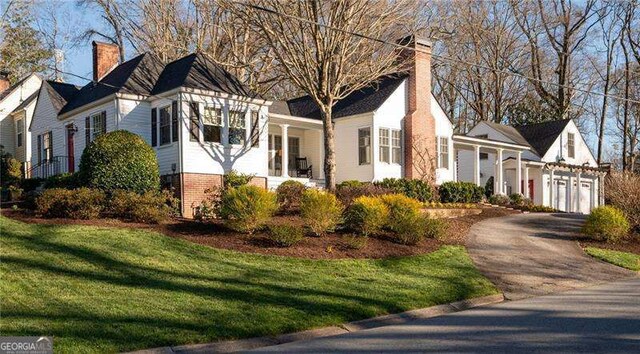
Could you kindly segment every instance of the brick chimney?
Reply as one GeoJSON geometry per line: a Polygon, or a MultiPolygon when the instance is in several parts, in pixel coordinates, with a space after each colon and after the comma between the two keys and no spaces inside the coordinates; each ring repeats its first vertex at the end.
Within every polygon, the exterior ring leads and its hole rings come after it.
{"type": "Polygon", "coordinates": [[[10,87],[9,75],[8,73],[3,71],[4,72],[0,72],[0,93],[4,92],[6,90],[10,87]]]}
{"type": "Polygon", "coordinates": [[[437,157],[435,147],[435,120],[431,113],[431,41],[410,36],[400,41],[400,43],[415,50],[405,49],[404,54],[409,58],[409,71],[407,97],[408,110],[404,120],[405,158],[404,173],[406,178],[413,179],[430,178],[435,176],[435,167],[430,167],[437,157]],[[434,161],[424,161],[427,156],[434,161]]]}
{"type": "Polygon", "coordinates": [[[98,81],[100,80],[119,64],[119,47],[116,45],[102,42],[92,41],[93,53],[93,80],[98,81]]]}

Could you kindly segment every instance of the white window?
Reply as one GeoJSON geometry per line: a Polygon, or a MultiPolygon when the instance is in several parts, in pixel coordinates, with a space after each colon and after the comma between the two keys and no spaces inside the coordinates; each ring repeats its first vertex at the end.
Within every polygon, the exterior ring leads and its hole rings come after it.
{"type": "Polygon", "coordinates": [[[221,108],[209,107],[205,107],[204,112],[204,118],[203,122],[204,128],[204,141],[209,142],[222,143],[222,130],[223,112],[221,108]]]}
{"type": "Polygon", "coordinates": [[[568,133],[567,140],[567,151],[568,149],[567,156],[570,158],[575,158],[575,134],[571,133],[568,133]]]}
{"type": "Polygon", "coordinates": [[[379,128],[379,161],[389,163],[390,161],[390,142],[389,129],[383,128],[379,128]]]}
{"type": "Polygon", "coordinates": [[[171,106],[166,106],[159,109],[160,115],[160,145],[163,145],[171,143],[171,106]]]}
{"type": "Polygon", "coordinates": [[[38,162],[40,163],[46,161],[50,161],[53,157],[52,137],[52,133],[50,130],[49,132],[39,135],[37,139],[38,147],[38,162]]]}
{"type": "Polygon", "coordinates": [[[401,152],[401,139],[402,135],[401,130],[393,130],[391,131],[392,159],[392,163],[397,164],[401,164],[402,159],[401,152]]]}
{"type": "Polygon", "coordinates": [[[99,135],[106,133],[106,111],[102,111],[101,113],[95,114],[91,116],[92,124],[92,135],[91,140],[95,140],[99,135]]]}
{"type": "Polygon", "coordinates": [[[23,145],[24,127],[24,120],[21,118],[16,121],[16,134],[17,132],[16,140],[17,146],[20,147],[23,145]]]}
{"type": "Polygon", "coordinates": [[[438,139],[439,143],[438,156],[439,154],[438,163],[438,168],[442,168],[447,169],[449,168],[449,141],[448,137],[439,137],[438,139]]]}
{"type": "Polygon", "coordinates": [[[231,110],[229,113],[229,143],[239,145],[244,144],[245,140],[246,132],[246,120],[244,111],[237,111],[231,110]]]}
{"type": "Polygon", "coordinates": [[[358,141],[359,147],[358,151],[359,157],[359,164],[362,165],[371,164],[371,128],[367,127],[368,128],[362,128],[358,129],[358,141]]]}

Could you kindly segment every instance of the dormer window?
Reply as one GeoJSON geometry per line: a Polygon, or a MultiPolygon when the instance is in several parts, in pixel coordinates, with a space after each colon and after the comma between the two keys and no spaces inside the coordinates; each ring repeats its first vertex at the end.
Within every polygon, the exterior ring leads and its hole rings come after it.
{"type": "Polygon", "coordinates": [[[571,133],[568,133],[567,140],[567,154],[568,158],[575,158],[575,134],[571,133]]]}

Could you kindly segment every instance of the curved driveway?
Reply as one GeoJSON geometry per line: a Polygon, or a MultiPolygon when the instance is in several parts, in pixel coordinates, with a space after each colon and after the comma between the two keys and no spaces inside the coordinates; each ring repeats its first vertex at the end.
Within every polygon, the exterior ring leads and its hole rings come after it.
{"type": "Polygon", "coordinates": [[[467,243],[470,255],[477,267],[503,291],[506,299],[517,299],[563,291],[634,276],[635,273],[594,259],[586,255],[572,238],[579,230],[584,220],[583,216],[571,214],[535,214],[518,214],[505,217],[488,219],[474,225],[469,232],[467,243]]]}

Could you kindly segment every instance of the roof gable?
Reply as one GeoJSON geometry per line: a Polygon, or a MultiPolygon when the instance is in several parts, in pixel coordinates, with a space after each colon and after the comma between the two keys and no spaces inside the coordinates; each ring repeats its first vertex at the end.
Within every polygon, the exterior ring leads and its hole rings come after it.
{"type": "Polygon", "coordinates": [[[179,87],[183,87],[221,92],[234,95],[255,98],[261,98],[260,96],[241,83],[234,75],[230,73],[201,53],[194,53],[170,63],[165,66],[153,88],[151,94],[157,94],[171,90],[179,87]]]}
{"type": "MultiPolygon", "coordinates": [[[[336,103],[333,107],[333,118],[338,118],[376,111],[393,93],[408,76],[404,74],[399,75],[387,76],[376,82],[372,85],[356,91],[336,103]]],[[[270,111],[274,113],[314,119],[321,119],[321,113],[319,107],[309,95],[285,101],[276,102],[271,106],[270,111]]]]}
{"type": "Polygon", "coordinates": [[[47,92],[50,98],[52,104],[57,112],[60,112],[67,103],[74,98],[76,94],[80,91],[80,88],[74,85],[70,84],[47,80],[48,81],[43,82],[42,86],[47,92]]]}
{"type": "Polygon", "coordinates": [[[561,120],[538,123],[519,126],[515,128],[521,136],[525,138],[534,149],[538,152],[539,156],[543,157],[562,133],[571,119],[564,119],[566,120],[561,120]]]}

